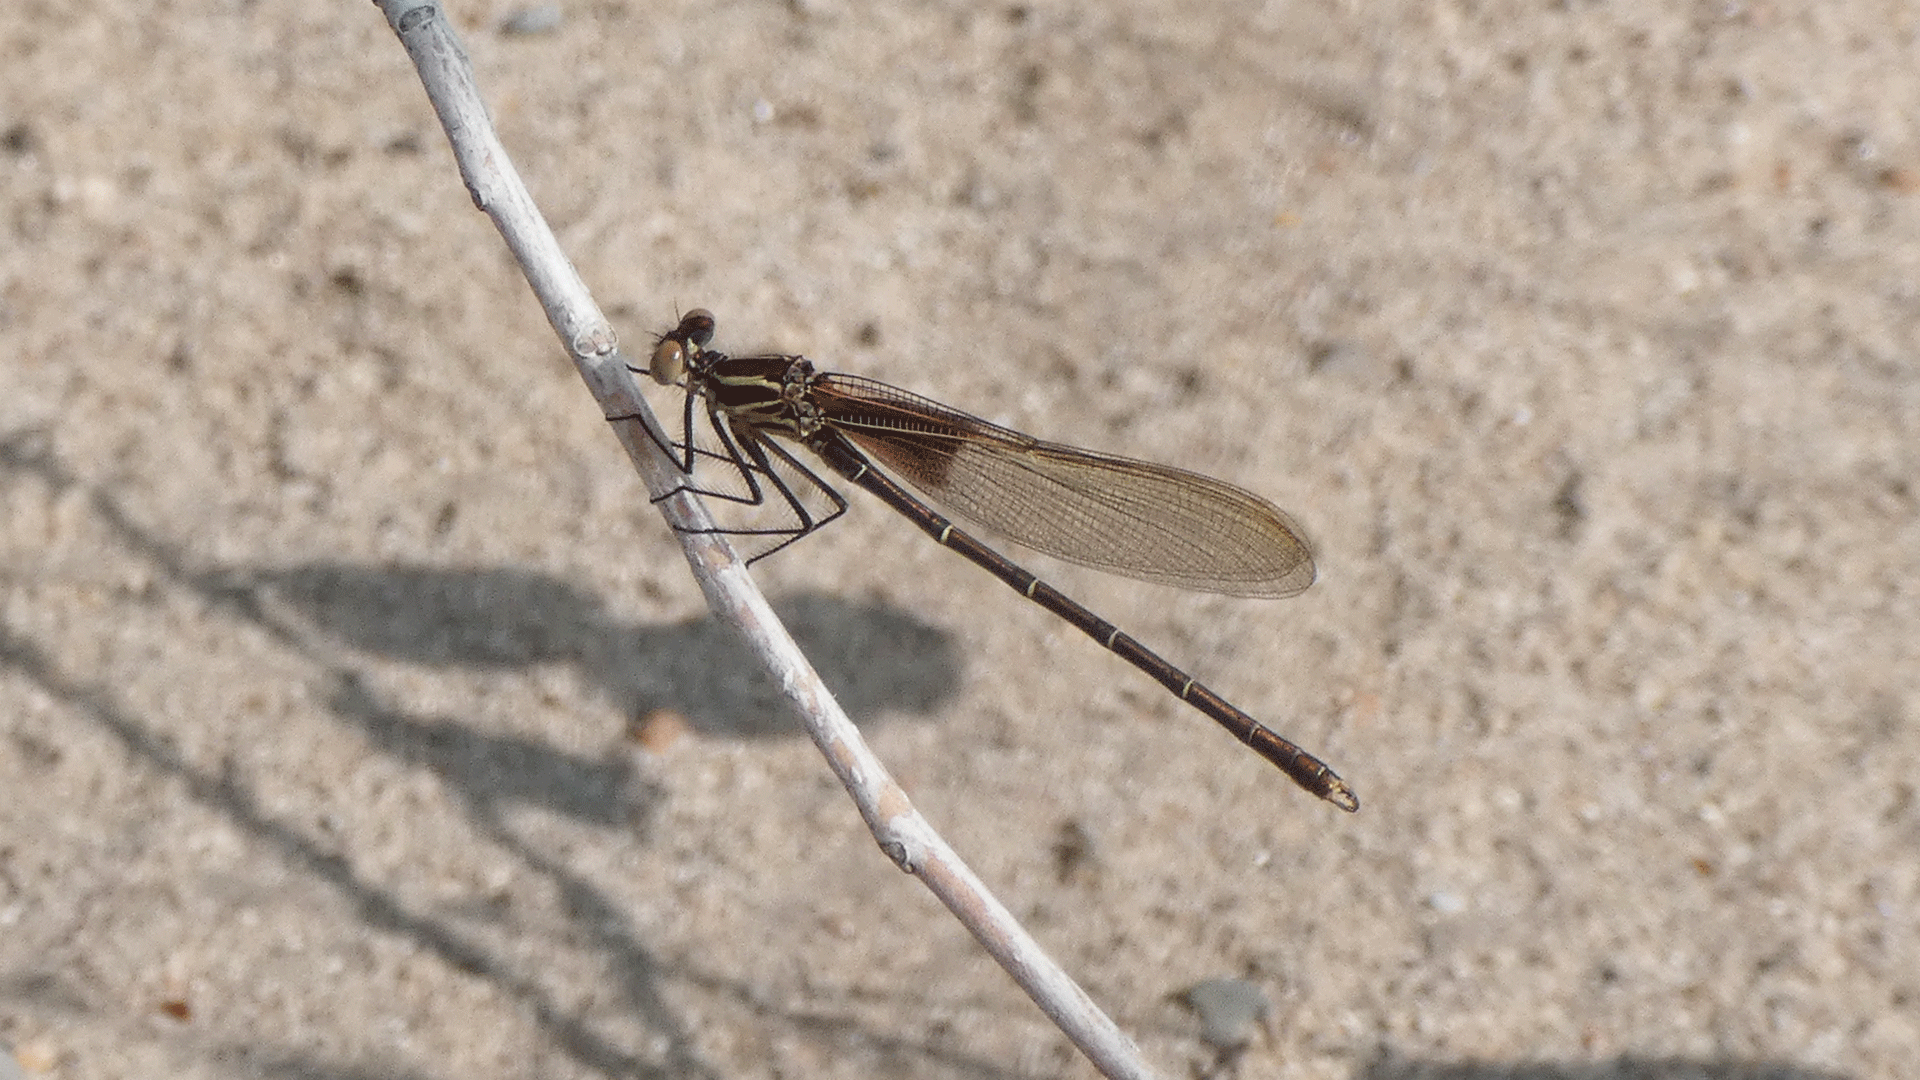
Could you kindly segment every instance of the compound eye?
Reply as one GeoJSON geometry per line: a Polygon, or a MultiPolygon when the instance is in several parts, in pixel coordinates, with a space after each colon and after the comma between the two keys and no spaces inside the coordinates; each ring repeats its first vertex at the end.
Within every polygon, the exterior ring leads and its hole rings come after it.
{"type": "Polygon", "coordinates": [[[686,313],[682,318],[678,327],[672,336],[691,342],[695,347],[703,347],[709,343],[715,331],[716,321],[711,312],[700,307],[686,313]]]}
{"type": "Polygon", "coordinates": [[[676,384],[685,374],[687,369],[687,351],[682,342],[671,336],[661,340],[653,352],[649,372],[652,378],[660,385],[669,386],[676,384]]]}

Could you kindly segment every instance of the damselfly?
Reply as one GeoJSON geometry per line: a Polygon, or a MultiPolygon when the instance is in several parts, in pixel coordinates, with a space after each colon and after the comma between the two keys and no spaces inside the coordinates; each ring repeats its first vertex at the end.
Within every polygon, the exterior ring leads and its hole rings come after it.
{"type": "Polygon", "coordinates": [[[682,488],[746,504],[767,505],[769,492],[783,502],[794,523],[780,528],[720,530],[772,538],[761,559],[844,514],[846,499],[772,436],[803,444],[844,479],[872,493],[933,537],[1091,637],[1216,721],[1306,789],[1349,812],[1359,807],[1351,788],[1321,761],[1262,724],[1110,624],[963,531],[877,468],[876,462],[959,516],[1047,554],[1122,575],[1199,591],[1251,597],[1287,597],[1307,589],[1316,575],[1310,551],[1293,522],[1270,502],[1234,486],[1184,470],[1042,441],[875,380],[817,370],[799,355],[732,356],[708,347],[716,325],[711,313],[696,308],[658,340],[648,369],[634,369],[684,391],[682,440],[666,447],[687,477],[682,488]],[[697,487],[693,473],[702,457],[725,463],[740,479],[734,491],[697,487]],[[719,449],[696,448],[697,401],[703,405],[719,449]],[[832,507],[822,515],[812,512],[787,477],[816,489],[832,507]]]}

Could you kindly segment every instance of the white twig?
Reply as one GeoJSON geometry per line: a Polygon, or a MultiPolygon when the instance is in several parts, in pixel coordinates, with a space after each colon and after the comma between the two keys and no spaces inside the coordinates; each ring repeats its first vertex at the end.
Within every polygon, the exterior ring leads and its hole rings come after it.
{"type": "MultiPolygon", "coordinates": [[[[902,869],[919,877],[1104,1075],[1117,1079],[1153,1076],[1136,1046],[1044,952],[923,818],[863,740],[771,609],[698,500],[685,492],[659,502],[714,612],[736,626],[797,708],[810,735],[853,799],[882,850],[902,869]]],[[[633,418],[614,423],[615,432],[653,495],[677,488],[680,475],[649,434],[665,439],[629,372],[615,334],[542,218],[498,138],[479,95],[470,64],[441,8],[430,0],[376,0],[413,61],[450,141],[474,204],[491,217],[528,279],[555,330],[606,416],[633,418]]]]}

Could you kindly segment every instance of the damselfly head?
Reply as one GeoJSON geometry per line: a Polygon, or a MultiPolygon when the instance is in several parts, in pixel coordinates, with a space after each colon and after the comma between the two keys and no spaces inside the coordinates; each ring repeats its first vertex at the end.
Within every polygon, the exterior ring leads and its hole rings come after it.
{"type": "Polygon", "coordinates": [[[710,341],[714,333],[716,322],[711,312],[705,309],[696,308],[686,313],[670,336],[679,338],[691,342],[696,353],[710,341]]]}
{"type": "Polygon", "coordinates": [[[660,340],[653,352],[648,372],[658,384],[668,386],[676,384],[687,371],[687,348],[682,342],[669,335],[660,340]]]}
{"type": "Polygon", "coordinates": [[[676,328],[661,337],[652,355],[649,372],[655,381],[662,385],[675,385],[697,361],[704,347],[714,333],[715,319],[707,309],[693,309],[683,316],[676,328]]]}

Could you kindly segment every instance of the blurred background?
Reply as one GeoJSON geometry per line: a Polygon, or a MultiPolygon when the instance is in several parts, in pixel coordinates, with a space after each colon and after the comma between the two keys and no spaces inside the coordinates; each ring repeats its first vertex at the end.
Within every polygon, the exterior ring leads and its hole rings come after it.
{"type": "MultiPolygon", "coordinates": [[[[1322,577],[1304,596],[1270,603],[1180,593],[1008,552],[1336,767],[1363,800],[1355,817],[1316,802],[1159,687],[870,501],[755,572],[921,808],[1169,1076],[1894,1078],[1920,1054],[1920,525],[1920,88],[1911,69],[1920,14],[1907,3],[1451,2],[595,3],[544,9],[451,5],[506,143],[580,270],[636,354],[691,306],[715,311],[721,348],[800,352],[1045,437],[1217,474],[1287,507],[1315,540],[1322,577]],[[1187,1005],[1193,986],[1235,979],[1252,1022],[1226,1031],[1187,1005]]],[[[779,697],[705,608],[670,538],[484,216],[474,212],[408,61],[374,6],[102,2],[22,7],[0,29],[0,1038],[31,1077],[1083,1077],[1092,1071],[932,900],[881,855],[779,697]]]]}

